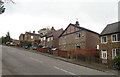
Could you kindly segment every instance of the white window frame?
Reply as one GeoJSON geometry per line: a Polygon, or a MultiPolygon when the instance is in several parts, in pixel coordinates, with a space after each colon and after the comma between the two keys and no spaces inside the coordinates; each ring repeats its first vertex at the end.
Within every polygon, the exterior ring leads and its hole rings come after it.
{"type": "Polygon", "coordinates": [[[98,51],[100,47],[100,46],[98,44],[96,47],[98,51]]]}
{"type": "Polygon", "coordinates": [[[116,42],[120,42],[120,41],[118,41],[118,34],[112,34],[111,37],[112,42],[116,42]],[[116,35],[116,40],[114,41],[113,39],[113,35],[116,35]]]}
{"type": "Polygon", "coordinates": [[[117,57],[117,49],[120,49],[120,48],[114,48],[113,50],[112,48],[112,58],[113,60],[116,55],[117,57]],[[116,54],[113,55],[114,52],[116,54]]]}
{"type": "Polygon", "coordinates": [[[79,44],[75,44],[75,48],[78,48],[76,47],[81,45],[79,44]]]}
{"type": "Polygon", "coordinates": [[[105,50],[101,50],[101,58],[103,59],[107,59],[107,51],[105,50]],[[106,55],[106,57],[103,56],[106,55]]]}
{"type": "Polygon", "coordinates": [[[81,37],[81,33],[76,33],[75,35],[75,39],[79,39],[81,37]],[[79,37],[78,38],[78,36],[79,36],[79,37]]]}
{"type": "Polygon", "coordinates": [[[101,43],[103,44],[105,44],[109,41],[108,40],[107,36],[102,36],[101,39],[101,43]],[[106,42],[103,42],[102,38],[105,37],[106,37],[106,42]]]}
{"type": "Polygon", "coordinates": [[[51,41],[50,40],[50,38],[47,38],[47,42],[51,41]]]}
{"type": "Polygon", "coordinates": [[[46,40],[46,37],[43,37],[43,40],[46,40]]]}
{"type": "Polygon", "coordinates": [[[33,39],[33,36],[31,36],[31,39],[33,39]]]}

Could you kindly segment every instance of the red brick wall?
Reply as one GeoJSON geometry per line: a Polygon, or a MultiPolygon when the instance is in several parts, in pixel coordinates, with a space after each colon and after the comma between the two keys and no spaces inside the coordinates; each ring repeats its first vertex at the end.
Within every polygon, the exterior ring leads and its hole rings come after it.
{"type": "Polygon", "coordinates": [[[46,48],[37,48],[37,51],[42,52],[48,52],[48,49],[46,48]]]}

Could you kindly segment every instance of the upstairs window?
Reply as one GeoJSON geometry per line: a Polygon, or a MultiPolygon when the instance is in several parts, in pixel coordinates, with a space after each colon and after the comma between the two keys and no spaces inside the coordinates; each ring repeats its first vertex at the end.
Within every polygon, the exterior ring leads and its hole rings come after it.
{"type": "Polygon", "coordinates": [[[120,40],[120,33],[118,34],[113,34],[112,37],[112,42],[119,42],[120,40]]]}
{"type": "Polygon", "coordinates": [[[103,36],[102,38],[101,36],[101,43],[107,43],[107,36],[103,36]]]}
{"type": "Polygon", "coordinates": [[[80,37],[80,33],[76,33],[75,35],[75,39],[79,39],[80,37]]]}

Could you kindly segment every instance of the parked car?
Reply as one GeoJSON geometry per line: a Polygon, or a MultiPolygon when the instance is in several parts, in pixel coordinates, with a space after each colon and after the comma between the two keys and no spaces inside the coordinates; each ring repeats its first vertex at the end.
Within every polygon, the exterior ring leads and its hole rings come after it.
{"type": "Polygon", "coordinates": [[[35,46],[31,46],[32,49],[35,50],[38,48],[35,46]]]}
{"type": "Polygon", "coordinates": [[[53,48],[51,49],[52,51],[59,50],[57,48],[53,48]]]}
{"type": "Polygon", "coordinates": [[[28,49],[30,47],[28,46],[24,46],[25,49],[28,49]]]}

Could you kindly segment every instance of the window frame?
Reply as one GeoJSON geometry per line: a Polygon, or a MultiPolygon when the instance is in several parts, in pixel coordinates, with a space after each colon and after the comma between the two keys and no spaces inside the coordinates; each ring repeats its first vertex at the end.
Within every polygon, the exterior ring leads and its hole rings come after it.
{"type": "MultiPolygon", "coordinates": [[[[76,46],[81,46],[79,45],[81,44],[75,44],[75,48],[79,48],[76,46]]],[[[80,47],[80,48],[81,48],[82,47],[80,47]]]]}
{"type": "Polygon", "coordinates": [[[111,40],[112,42],[120,42],[120,40],[118,40],[118,34],[120,34],[120,33],[117,34],[112,34],[111,36],[111,40]],[[114,41],[113,38],[114,35],[116,35],[116,40],[114,41]]]}
{"type": "Polygon", "coordinates": [[[35,38],[33,37],[35,36],[31,36],[31,39],[35,38]]]}
{"type": "Polygon", "coordinates": [[[108,39],[107,36],[102,36],[101,38],[101,43],[104,44],[108,43],[108,39]],[[103,37],[106,37],[106,42],[103,42],[103,38],[102,40],[103,37]]]}
{"type": "Polygon", "coordinates": [[[103,59],[107,59],[108,58],[107,55],[107,50],[101,50],[101,58],[103,59]],[[104,54],[106,54],[106,57],[104,57],[104,54]]]}
{"type": "Polygon", "coordinates": [[[54,40],[52,36],[51,38],[51,41],[54,40]]]}
{"type": "MultiPolygon", "coordinates": [[[[113,48],[112,51],[112,58],[113,60],[115,56],[119,56],[117,54],[117,49],[120,50],[120,48],[113,48]],[[113,51],[115,54],[113,56],[113,51]]],[[[118,50],[118,52],[119,52],[119,51],[118,50]]]]}
{"type": "Polygon", "coordinates": [[[81,36],[81,33],[75,33],[75,39],[80,39],[81,36]],[[80,34],[78,35],[78,34],[80,34]],[[79,36],[79,37],[78,37],[79,36]]]}
{"type": "Polygon", "coordinates": [[[47,37],[47,42],[51,41],[50,40],[50,36],[48,39],[47,37]]]}

